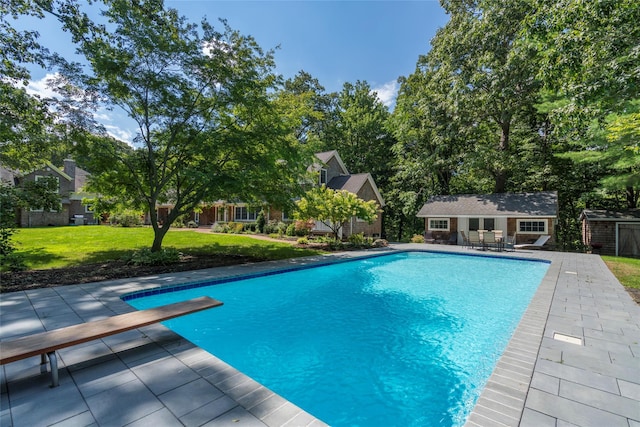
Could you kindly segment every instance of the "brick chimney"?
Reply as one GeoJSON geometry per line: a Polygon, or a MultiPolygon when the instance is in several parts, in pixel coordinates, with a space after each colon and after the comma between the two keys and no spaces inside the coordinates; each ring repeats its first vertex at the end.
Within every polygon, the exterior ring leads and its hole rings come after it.
{"type": "Polygon", "coordinates": [[[63,171],[72,178],[75,179],[76,169],[76,164],[74,160],[70,159],[66,159],[62,162],[64,162],[63,171]]]}

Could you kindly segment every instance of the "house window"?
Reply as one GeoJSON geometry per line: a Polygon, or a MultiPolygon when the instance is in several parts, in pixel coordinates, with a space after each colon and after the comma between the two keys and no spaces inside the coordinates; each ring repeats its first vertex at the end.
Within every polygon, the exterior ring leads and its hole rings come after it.
{"type": "Polygon", "coordinates": [[[93,213],[93,204],[88,204],[84,205],[84,212],[87,213],[93,213]]]}
{"type": "Polygon", "coordinates": [[[484,230],[491,231],[495,229],[495,218],[469,218],[469,230],[472,231],[484,230]]]}
{"type": "Polygon", "coordinates": [[[547,227],[546,229],[547,221],[545,220],[517,220],[518,228],[518,232],[522,233],[533,234],[547,234],[547,227]]]}
{"type": "Polygon", "coordinates": [[[434,219],[429,219],[429,224],[428,228],[429,230],[438,231],[449,231],[449,219],[447,218],[432,218],[434,219]]]}
{"type": "Polygon", "coordinates": [[[319,183],[320,185],[327,184],[327,171],[326,169],[322,169],[320,170],[319,179],[319,183]]]}
{"type": "Polygon", "coordinates": [[[282,212],[282,220],[283,222],[288,221],[291,219],[289,213],[285,211],[286,212],[282,212]]]}
{"type": "Polygon", "coordinates": [[[237,221],[255,221],[257,217],[257,212],[255,211],[249,211],[247,207],[236,207],[235,210],[235,215],[234,220],[237,221]]]}
{"type": "MultiPolygon", "coordinates": [[[[56,180],[57,186],[55,193],[60,193],[60,182],[59,177],[49,176],[36,175],[34,178],[35,182],[37,182],[44,179],[54,178],[56,180]]],[[[35,212],[44,212],[44,210],[42,209],[30,209],[30,211],[35,212]]],[[[59,210],[55,209],[56,210],[52,210],[52,212],[59,212],[59,210]]]]}

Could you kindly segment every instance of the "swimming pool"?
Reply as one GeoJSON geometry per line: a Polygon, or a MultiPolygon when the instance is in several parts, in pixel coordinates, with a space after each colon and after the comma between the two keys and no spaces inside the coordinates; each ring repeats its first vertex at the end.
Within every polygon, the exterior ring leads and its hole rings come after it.
{"type": "Polygon", "coordinates": [[[350,425],[454,426],[463,424],[548,267],[547,263],[513,259],[423,252],[405,252],[208,286],[170,292],[128,300],[136,308],[147,308],[207,294],[226,303],[223,307],[164,322],[168,327],[242,371],[300,407],[333,426],[350,425]]]}

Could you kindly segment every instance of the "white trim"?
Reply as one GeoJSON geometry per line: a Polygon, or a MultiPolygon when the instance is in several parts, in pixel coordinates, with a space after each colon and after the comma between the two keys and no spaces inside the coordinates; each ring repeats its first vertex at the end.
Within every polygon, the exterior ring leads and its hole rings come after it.
{"type": "Polygon", "coordinates": [[[450,231],[450,218],[438,217],[432,217],[434,218],[429,217],[428,220],[427,229],[430,231],[450,231]],[[447,228],[432,228],[431,225],[431,221],[446,221],[447,226],[445,227],[447,228]]]}
{"type": "Polygon", "coordinates": [[[548,234],[548,222],[546,219],[538,218],[530,218],[526,219],[522,218],[524,219],[517,219],[516,224],[516,232],[522,234],[528,234],[543,235],[548,234]],[[544,225],[544,230],[542,231],[521,231],[520,228],[520,224],[523,222],[542,222],[544,225]]]}

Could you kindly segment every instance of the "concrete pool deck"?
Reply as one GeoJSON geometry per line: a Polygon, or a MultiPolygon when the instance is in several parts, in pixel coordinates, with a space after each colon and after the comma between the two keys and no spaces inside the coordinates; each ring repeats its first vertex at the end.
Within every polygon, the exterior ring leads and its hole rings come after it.
{"type": "MultiPolygon", "coordinates": [[[[640,427],[640,310],[597,255],[523,250],[495,255],[550,260],[551,265],[466,423],[470,426],[611,426],[640,427]]],[[[192,425],[223,426],[321,426],[325,424],[243,374],[160,325],[154,325],[66,349],[60,351],[60,387],[49,389],[50,376],[40,374],[38,357],[3,365],[0,371],[0,425],[17,427],[45,425],[68,426],[171,426],[192,425]]],[[[363,251],[292,260],[245,265],[96,283],[0,294],[0,340],[34,333],[132,311],[132,307],[119,298],[126,293],[155,287],[324,262],[334,258],[353,257],[372,253],[363,251]]],[[[477,254],[475,250],[440,245],[392,244],[393,249],[435,250],[477,254]]]]}

